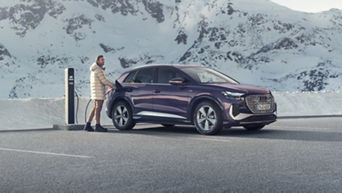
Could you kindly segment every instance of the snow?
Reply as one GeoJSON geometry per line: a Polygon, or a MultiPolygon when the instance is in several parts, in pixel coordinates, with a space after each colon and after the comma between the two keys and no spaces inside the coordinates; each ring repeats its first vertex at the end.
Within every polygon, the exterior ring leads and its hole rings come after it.
{"type": "MultiPolygon", "coordinates": [[[[63,13],[55,17],[51,17],[46,13],[41,21],[34,23],[38,26],[33,29],[29,28],[23,37],[18,36],[16,28],[22,29],[21,23],[15,23],[9,19],[0,20],[0,26],[1,32],[0,41],[13,57],[0,61],[0,98],[63,97],[64,68],[71,67],[75,68],[76,74],[76,88],[81,96],[89,96],[89,67],[97,54],[105,54],[108,77],[114,81],[123,72],[127,70],[120,65],[120,58],[131,59],[137,61],[130,68],[151,63],[178,63],[180,58],[190,49],[193,58],[182,62],[187,64],[194,63],[210,66],[227,74],[244,83],[262,85],[278,91],[288,91],[303,90],[305,82],[316,82],[316,76],[311,77],[309,72],[304,78],[299,80],[300,73],[318,69],[318,63],[327,63],[324,67],[327,71],[319,70],[326,75],[320,84],[327,90],[341,90],[342,70],[341,63],[342,59],[341,10],[335,10],[314,14],[310,14],[294,11],[266,0],[217,0],[203,1],[183,0],[179,3],[167,0],[159,0],[163,5],[164,21],[159,23],[145,9],[141,1],[130,1],[138,11],[134,14],[123,15],[119,13],[113,14],[110,8],[104,9],[93,6],[86,1],[57,1],[65,7],[63,13]],[[245,59],[265,46],[271,45],[284,38],[290,38],[298,47],[287,49],[274,49],[268,52],[258,54],[253,62],[237,62],[233,60],[222,59],[228,52],[241,54],[245,59]],[[218,31],[226,40],[210,41],[210,37],[198,38],[202,20],[207,23],[205,30],[213,28],[227,32],[218,31]],[[68,20],[82,15],[92,22],[81,26],[74,30],[72,34],[67,34],[68,20]],[[174,40],[181,29],[187,36],[187,44],[178,43],[174,40]],[[229,16],[220,12],[230,3],[235,12],[229,16]],[[45,67],[41,67],[38,61],[40,57],[55,58],[55,60],[44,59],[47,63],[45,67]],[[105,53],[99,44],[104,44],[116,50],[105,53]],[[15,65],[8,67],[1,67],[7,60],[14,61],[15,65]],[[84,40],[74,40],[73,33],[84,35],[84,40]],[[95,15],[101,15],[105,20],[97,20],[95,15]],[[222,43],[220,48],[214,47],[215,43],[222,43]],[[303,42],[295,38],[305,36],[303,42]],[[282,23],[292,27],[286,30],[282,23]],[[146,56],[152,57],[148,60],[140,59],[146,56]],[[12,90],[17,96],[9,96],[12,90]],[[265,58],[269,62],[264,62],[261,58],[265,58]]],[[[0,8],[7,8],[24,2],[19,0],[2,2],[0,8]]],[[[24,4],[28,6],[37,1],[25,1],[24,4]]]]}
{"type": "MultiPolygon", "coordinates": [[[[1,125],[0,130],[30,129],[45,128],[51,128],[53,124],[64,124],[65,122],[64,111],[65,113],[64,104],[64,98],[49,99],[47,98],[43,98],[39,99],[0,99],[0,119],[1,125]]],[[[342,92],[337,92],[278,92],[273,93],[278,106],[278,116],[294,116],[317,115],[342,115],[342,92]]],[[[90,98],[81,97],[79,106],[78,121],[80,124],[84,124],[85,112],[85,108],[90,98]]],[[[104,125],[112,125],[111,120],[105,115],[105,106],[102,111],[101,122],[104,125]]],[[[88,115],[91,108],[93,103],[91,103],[88,108],[88,115]]]]}

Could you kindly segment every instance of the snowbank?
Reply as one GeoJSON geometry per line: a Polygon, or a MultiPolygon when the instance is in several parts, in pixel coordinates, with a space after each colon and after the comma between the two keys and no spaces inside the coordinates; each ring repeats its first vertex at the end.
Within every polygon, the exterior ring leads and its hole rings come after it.
{"type": "MultiPolygon", "coordinates": [[[[49,128],[51,128],[53,124],[65,124],[65,109],[64,98],[51,99],[45,98],[40,99],[0,99],[0,122],[1,120],[0,130],[17,129],[49,128]]],[[[78,114],[77,113],[79,123],[84,123],[85,113],[85,109],[88,102],[90,98],[80,98],[78,114]]],[[[101,122],[104,124],[112,124],[110,119],[105,115],[105,108],[103,108],[103,114],[101,122]]],[[[88,114],[92,107],[93,107],[93,103],[90,103],[88,109],[88,114]]]]}
{"type": "MultiPolygon", "coordinates": [[[[0,119],[1,123],[0,130],[23,129],[51,128],[53,124],[62,124],[65,122],[64,111],[64,98],[58,98],[56,99],[15,99],[5,100],[7,99],[0,100],[0,119]]],[[[274,93],[275,98],[278,105],[278,116],[292,116],[315,115],[342,115],[342,93],[338,92],[326,92],[304,93],[297,92],[293,93],[274,93]]],[[[79,123],[84,123],[85,108],[90,98],[81,98],[80,101],[78,115],[78,119],[79,123]]],[[[111,120],[105,115],[105,108],[103,108],[102,124],[108,125],[112,124],[111,120]]],[[[91,103],[88,109],[88,114],[93,104],[91,103]]]]}
{"type": "Polygon", "coordinates": [[[273,93],[276,101],[278,105],[278,116],[295,116],[318,115],[342,115],[342,93],[338,91],[336,92],[291,92],[293,93],[285,92],[279,92],[273,93]]]}

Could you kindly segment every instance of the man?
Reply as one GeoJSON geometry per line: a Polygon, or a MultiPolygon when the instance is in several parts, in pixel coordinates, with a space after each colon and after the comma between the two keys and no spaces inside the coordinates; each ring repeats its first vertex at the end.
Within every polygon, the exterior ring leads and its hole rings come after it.
{"type": "Polygon", "coordinates": [[[91,95],[91,99],[94,100],[94,106],[89,115],[88,120],[84,128],[84,130],[89,131],[94,131],[94,130],[91,126],[91,123],[95,115],[95,130],[95,131],[100,132],[107,132],[107,129],[102,127],[100,123],[100,116],[104,100],[106,99],[105,94],[105,86],[108,86],[115,90],[115,85],[111,82],[106,79],[105,72],[104,64],[105,62],[103,55],[100,55],[96,57],[95,63],[91,65],[90,69],[91,73],[90,78],[91,95]]]}

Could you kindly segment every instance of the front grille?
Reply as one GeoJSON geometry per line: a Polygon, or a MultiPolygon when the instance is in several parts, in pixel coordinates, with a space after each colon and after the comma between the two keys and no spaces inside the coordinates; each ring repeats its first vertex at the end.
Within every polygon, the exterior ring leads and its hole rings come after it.
{"type": "Polygon", "coordinates": [[[270,94],[265,94],[261,95],[250,95],[246,96],[246,102],[247,106],[250,110],[252,113],[257,114],[271,113],[274,112],[275,106],[275,104],[273,96],[270,94]]]}

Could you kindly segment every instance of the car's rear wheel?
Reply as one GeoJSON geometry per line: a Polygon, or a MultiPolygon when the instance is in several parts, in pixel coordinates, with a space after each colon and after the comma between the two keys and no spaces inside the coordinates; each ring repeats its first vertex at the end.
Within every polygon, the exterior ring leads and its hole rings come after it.
{"type": "Polygon", "coordinates": [[[132,129],[135,125],[134,120],[133,122],[132,110],[129,105],[125,102],[124,101],[120,101],[115,104],[114,103],[112,114],[112,120],[114,127],[120,130],[128,130],[132,129]]]}
{"type": "Polygon", "coordinates": [[[243,127],[247,130],[252,131],[256,131],[260,130],[266,126],[263,124],[251,124],[249,125],[244,125],[243,127]]]}
{"type": "Polygon", "coordinates": [[[162,126],[167,127],[174,127],[176,125],[174,124],[161,124],[162,126]]]}
{"type": "Polygon", "coordinates": [[[198,132],[205,135],[212,135],[217,133],[222,129],[223,125],[223,121],[221,109],[215,104],[211,102],[207,101],[206,102],[202,102],[198,105],[197,106],[194,112],[193,120],[195,125],[198,132]]]}

